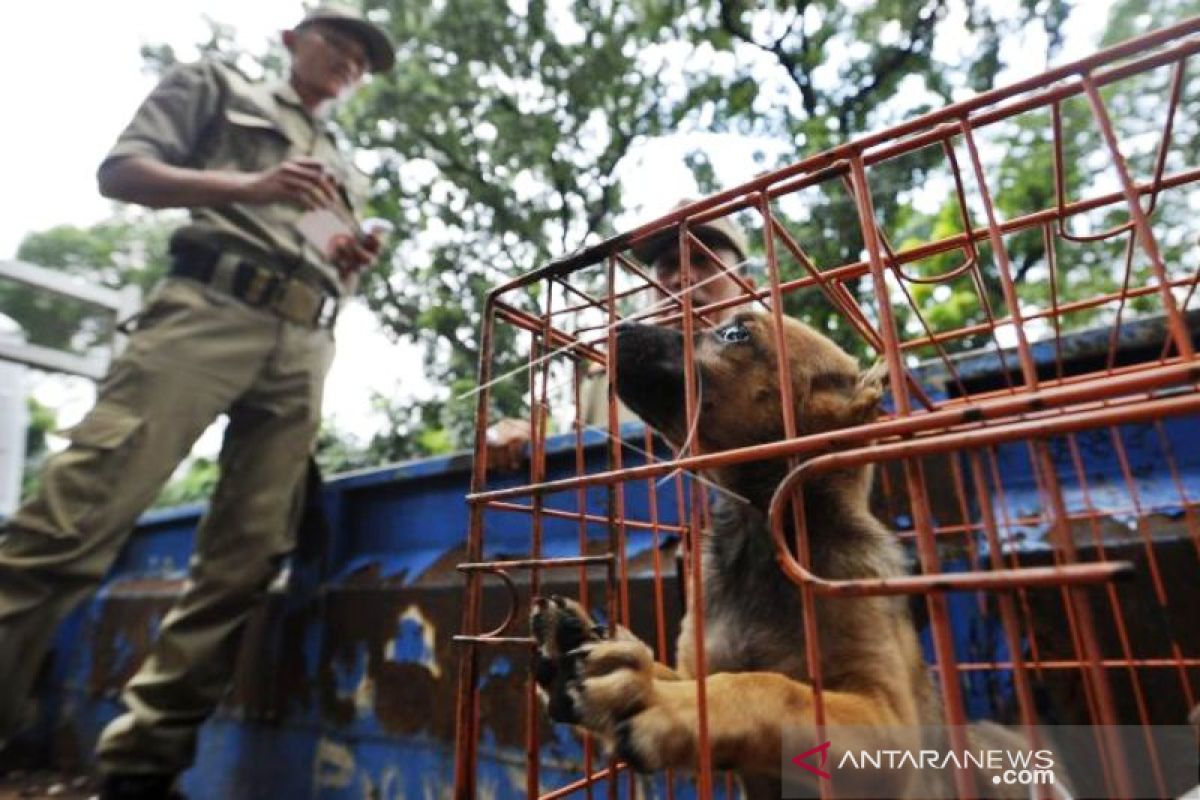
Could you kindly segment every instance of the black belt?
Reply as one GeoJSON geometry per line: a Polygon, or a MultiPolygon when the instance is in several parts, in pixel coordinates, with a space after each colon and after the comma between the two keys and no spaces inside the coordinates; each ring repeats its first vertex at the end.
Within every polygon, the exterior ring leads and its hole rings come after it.
{"type": "Polygon", "coordinates": [[[193,280],[222,290],[248,305],[269,311],[286,320],[299,324],[314,327],[331,328],[336,321],[340,305],[337,298],[303,281],[285,275],[274,269],[264,268],[246,260],[222,260],[220,252],[203,246],[176,242],[171,247],[172,262],[169,275],[193,280]]]}

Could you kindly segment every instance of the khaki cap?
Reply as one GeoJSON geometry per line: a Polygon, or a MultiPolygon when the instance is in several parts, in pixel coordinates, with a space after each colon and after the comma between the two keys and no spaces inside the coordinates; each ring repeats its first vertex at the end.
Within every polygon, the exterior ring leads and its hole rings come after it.
{"type": "Polygon", "coordinates": [[[321,22],[331,24],[353,36],[363,43],[367,56],[369,71],[376,73],[389,70],[395,64],[395,47],[390,37],[383,28],[367,20],[361,11],[349,5],[338,2],[324,2],[310,10],[296,28],[298,29],[313,23],[321,22]]]}
{"type": "MultiPolygon", "coordinates": [[[[741,260],[746,259],[748,252],[748,243],[744,232],[728,217],[720,217],[710,221],[693,225],[690,230],[703,242],[711,247],[719,247],[723,246],[731,248],[741,260]]],[[[655,261],[678,240],[678,233],[673,229],[669,229],[644,241],[633,248],[633,253],[639,260],[648,265],[655,261]]],[[[688,199],[679,202],[672,210],[673,212],[692,204],[695,200],[688,199]]]]}

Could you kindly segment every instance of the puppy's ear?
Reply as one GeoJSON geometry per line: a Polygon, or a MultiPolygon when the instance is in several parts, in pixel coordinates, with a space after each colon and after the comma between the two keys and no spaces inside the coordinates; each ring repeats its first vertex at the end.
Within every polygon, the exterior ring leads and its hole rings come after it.
{"type": "Polygon", "coordinates": [[[869,422],[878,416],[888,381],[888,368],[885,361],[877,361],[874,365],[860,374],[854,390],[854,396],[850,406],[850,417],[857,423],[869,422]]]}

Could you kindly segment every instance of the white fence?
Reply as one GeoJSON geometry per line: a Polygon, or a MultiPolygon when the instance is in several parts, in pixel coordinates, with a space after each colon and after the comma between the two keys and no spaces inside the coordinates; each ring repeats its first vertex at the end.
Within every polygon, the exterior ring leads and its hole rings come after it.
{"type": "MultiPolygon", "coordinates": [[[[0,518],[11,515],[19,501],[25,452],[26,431],[28,423],[26,400],[28,390],[26,367],[100,380],[105,373],[113,355],[120,346],[120,337],[114,337],[108,348],[93,349],[84,355],[27,342],[20,331],[7,334],[0,333],[0,518]]],[[[47,293],[67,297],[98,308],[112,315],[114,321],[132,314],[140,304],[140,291],[134,286],[119,291],[90,285],[80,279],[46,268],[22,262],[0,260],[0,281],[19,283],[47,293]]]]}

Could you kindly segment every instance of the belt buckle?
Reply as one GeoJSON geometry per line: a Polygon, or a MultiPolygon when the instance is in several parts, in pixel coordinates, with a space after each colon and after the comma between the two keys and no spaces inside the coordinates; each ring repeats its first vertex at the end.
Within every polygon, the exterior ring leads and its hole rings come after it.
{"type": "Polygon", "coordinates": [[[267,271],[255,268],[244,291],[245,301],[253,305],[262,305],[270,299],[270,290],[274,279],[267,271]]]}
{"type": "Polygon", "coordinates": [[[311,326],[316,324],[316,319],[321,311],[322,297],[317,290],[294,278],[285,279],[272,307],[278,315],[294,323],[311,326]]]}

